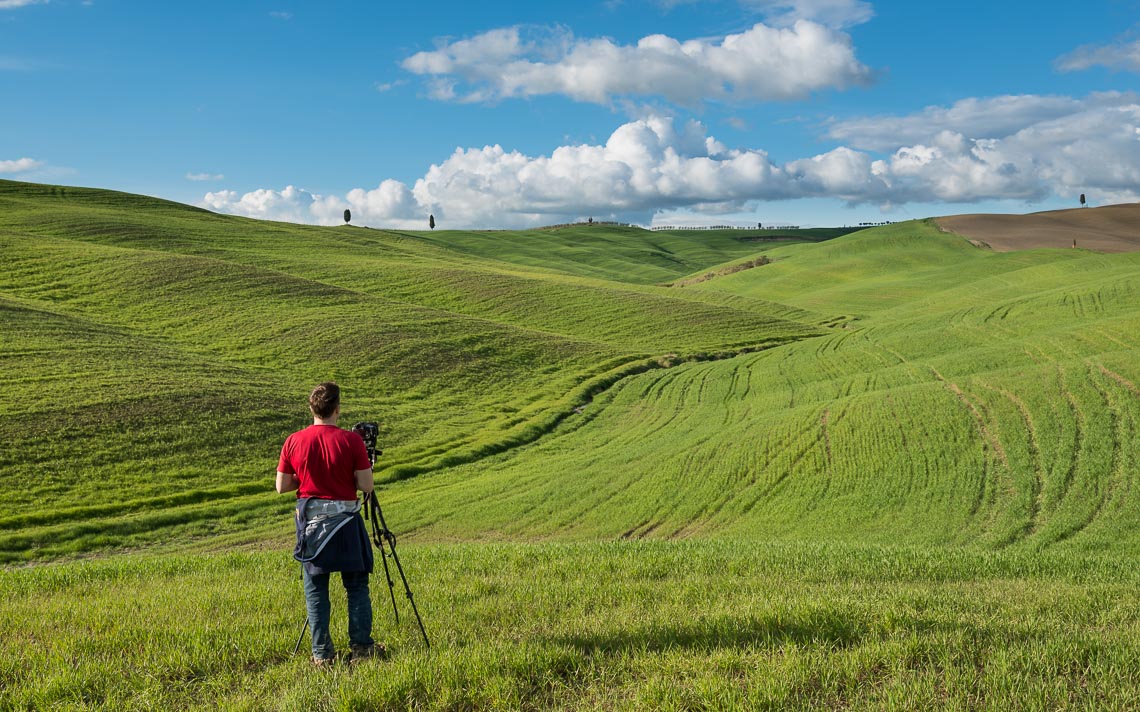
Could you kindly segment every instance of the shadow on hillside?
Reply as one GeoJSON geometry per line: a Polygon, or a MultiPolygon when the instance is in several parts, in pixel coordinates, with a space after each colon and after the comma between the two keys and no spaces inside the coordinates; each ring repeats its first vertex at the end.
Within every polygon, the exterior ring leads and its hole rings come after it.
{"type": "Polygon", "coordinates": [[[765,619],[725,617],[668,625],[661,625],[622,631],[590,633],[555,638],[556,642],[574,647],[586,654],[610,654],[633,650],[654,652],[677,648],[703,650],[749,647],[773,648],[792,643],[822,646],[834,649],[846,648],[856,644],[864,637],[864,630],[857,622],[826,614],[805,618],[786,619],[774,618],[765,619]]]}

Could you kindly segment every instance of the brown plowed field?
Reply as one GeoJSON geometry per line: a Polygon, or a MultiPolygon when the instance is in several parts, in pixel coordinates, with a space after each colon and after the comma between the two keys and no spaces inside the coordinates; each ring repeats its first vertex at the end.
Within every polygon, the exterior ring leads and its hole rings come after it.
{"type": "Polygon", "coordinates": [[[964,236],[980,246],[987,246],[997,251],[1009,251],[1039,248],[1071,248],[1075,239],[1077,247],[1104,252],[1119,252],[1140,251],[1140,202],[1092,208],[1082,208],[1034,213],[1026,215],[984,214],[969,214],[937,218],[936,222],[944,230],[964,236]]]}

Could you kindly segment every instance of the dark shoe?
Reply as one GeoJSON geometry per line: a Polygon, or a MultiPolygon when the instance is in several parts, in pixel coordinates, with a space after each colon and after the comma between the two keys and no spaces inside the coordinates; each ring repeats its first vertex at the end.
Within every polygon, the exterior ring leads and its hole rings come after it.
{"type": "Polygon", "coordinates": [[[370,658],[385,659],[387,656],[387,649],[381,644],[377,643],[369,646],[351,646],[351,653],[350,662],[355,663],[370,658]]]}

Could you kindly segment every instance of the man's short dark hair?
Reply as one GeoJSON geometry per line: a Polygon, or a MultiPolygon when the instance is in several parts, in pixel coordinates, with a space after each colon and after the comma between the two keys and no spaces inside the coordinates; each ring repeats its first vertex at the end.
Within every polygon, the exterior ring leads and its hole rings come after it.
{"type": "Polygon", "coordinates": [[[331,417],[339,405],[340,401],[340,388],[335,382],[326,382],[318,385],[312,390],[309,399],[310,408],[314,416],[323,419],[331,417]]]}

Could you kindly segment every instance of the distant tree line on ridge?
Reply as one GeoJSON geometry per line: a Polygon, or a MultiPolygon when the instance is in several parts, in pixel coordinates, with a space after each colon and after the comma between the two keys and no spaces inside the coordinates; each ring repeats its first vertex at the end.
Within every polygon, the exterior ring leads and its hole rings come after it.
{"type": "Polygon", "coordinates": [[[654,231],[663,230],[765,230],[795,230],[802,229],[797,225],[770,225],[765,227],[759,225],[754,228],[750,226],[745,227],[733,225],[714,225],[710,226],[655,226],[649,229],[654,231]]]}
{"type": "Polygon", "coordinates": [[[596,221],[590,218],[588,222],[564,223],[544,226],[536,229],[541,230],[550,230],[570,227],[604,225],[607,226],[632,227],[639,227],[631,223],[612,221],[596,221]]]}

